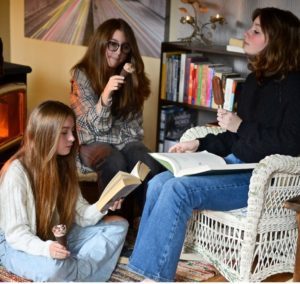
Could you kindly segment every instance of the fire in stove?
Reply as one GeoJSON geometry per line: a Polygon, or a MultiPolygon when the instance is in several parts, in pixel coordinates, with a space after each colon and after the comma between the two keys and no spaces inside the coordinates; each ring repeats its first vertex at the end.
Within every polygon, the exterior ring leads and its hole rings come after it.
{"type": "Polygon", "coordinates": [[[15,84],[8,84],[0,86],[0,151],[10,145],[18,142],[22,139],[25,127],[26,121],[26,84],[15,84]]]}

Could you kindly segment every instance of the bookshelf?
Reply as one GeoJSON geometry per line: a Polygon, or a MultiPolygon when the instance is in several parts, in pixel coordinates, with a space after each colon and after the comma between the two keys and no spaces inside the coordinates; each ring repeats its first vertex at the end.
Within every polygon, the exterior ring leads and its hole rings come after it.
{"type": "MultiPolygon", "coordinates": [[[[187,76],[187,70],[183,75],[181,62],[182,54],[192,54],[184,57],[195,57],[195,64],[201,62],[201,59],[197,59],[197,54],[203,57],[203,64],[207,63],[216,65],[230,66],[233,72],[239,73],[244,78],[249,72],[247,65],[247,59],[246,54],[227,51],[225,46],[203,46],[196,42],[186,43],[188,42],[162,42],[161,47],[161,55],[160,76],[159,89],[158,112],[157,128],[156,151],[161,152],[167,150],[166,146],[169,146],[176,142],[181,135],[186,129],[196,125],[204,125],[208,123],[214,123],[216,120],[216,106],[213,106],[213,99],[210,97],[210,102],[202,103],[196,97],[187,99],[187,93],[192,91],[187,90],[187,80],[182,78],[187,76]],[[170,69],[170,63],[173,66],[170,69]],[[182,83],[184,86],[182,90],[182,83]]],[[[202,77],[197,73],[197,86],[202,77]]]]}

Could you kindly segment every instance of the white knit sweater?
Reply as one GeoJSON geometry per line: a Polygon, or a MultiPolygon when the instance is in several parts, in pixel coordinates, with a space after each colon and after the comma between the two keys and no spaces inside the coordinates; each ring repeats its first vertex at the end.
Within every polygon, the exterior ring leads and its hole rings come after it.
{"type": "MultiPolygon", "coordinates": [[[[36,215],[34,198],[30,182],[26,173],[21,163],[17,160],[14,160],[8,169],[0,185],[0,229],[4,232],[6,240],[10,246],[17,250],[20,250],[33,255],[41,255],[50,257],[49,246],[52,242],[51,240],[45,241],[41,240],[36,234],[36,215]]],[[[89,205],[87,201],[80,195],[76,205],[76,216],[75,221],[78,225],[82,226],[95,225],[105,214],[100,213],[97,209],[95,204],[89,205]]]]}

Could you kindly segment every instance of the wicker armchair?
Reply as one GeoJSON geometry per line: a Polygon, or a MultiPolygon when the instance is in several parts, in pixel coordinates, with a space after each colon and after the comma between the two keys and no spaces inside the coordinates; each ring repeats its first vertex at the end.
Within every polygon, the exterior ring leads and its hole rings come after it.
{"type": "MultiPolygon", "coordinates": [[[[225,212],[209,211],[194,211],[188,226],[183,252],[191,252],[211,262],[228,281],[251,282],[258,282],[274,274],[286,272],[293,273],[297,240],[297,226],[294,212],[283,208],[284,201],[300,194],[300,157],[294,157],[279,155],[272,155],[261,160],[254,170],[251,178],[249,191],[248,206],[242,209],[225,212]]],[[[217,133],[223,131],[217,127],[196,127],[186,131],[181,138],[181,141],[191,140],[197,137],[202,137],[209,133],[217,133]]]]}

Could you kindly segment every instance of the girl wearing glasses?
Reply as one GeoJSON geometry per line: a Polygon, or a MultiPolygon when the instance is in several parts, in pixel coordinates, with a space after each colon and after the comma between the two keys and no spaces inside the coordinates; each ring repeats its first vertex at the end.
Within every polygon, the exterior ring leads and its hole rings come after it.
{"type": "MultiPolygon", "coordinates": [[[[77,178],[75,158],[77,151],[78,141],[75,131],[75,116],[71,108],[59,101],[47,101],[40,104],[31,114],[29,118],[21,149],[2,167],[0,174],[0,263],[9,271],[19,276],[30,279],[35,282],[60,282],[67,281],[92,282],[96,281],[103,282],[108,280],[118,260],[126,236],[128,225],[126,220],[117,216],[108,216],[98,211],[96,205],[90,205],[81,195],[77,178]],[[65,224],[67,228],[67,247],[55,240],[52,231],[53,225],[65,224]]],[[[110,209],[115,210],[121,206],[121,201],[116,201],[110,209]]]]}
{"type": "MultiPolygon", "coordinates": [[[[149,150],[142,142],[144,133],[143,128],[143,119],[142,115],[144,102],[150,95],[150,82],[144,71],[144,65],[139,51],[134,33],[130,26],[123,19],[109,19],[101,24],[92,37],[86,52],[82,59],[72,68],[72,75],[71,106],[75,112],[77,121],[77,131],[80,145],[78,162],[82,172],[97,171],[99,193],[101,193],[107,184],[119,170],[128,172],[133,168],[137,161],[141,160],[151,168],[151,174],[148,179],[158,173],[162,167],[156,161],[147,154],[149,150]],[[125,78],[119,75],[125,63],[132,63],[136,71],[132,75],[125,78]]],[[[144,190],[139,189],[135,191],[124,201],[121,214],[131,222],[136,217],[140,216],[144,203],[147,180],[144,185],[144,190]],[[133,209],[137,212],[134,216],[133,209]]]]}

